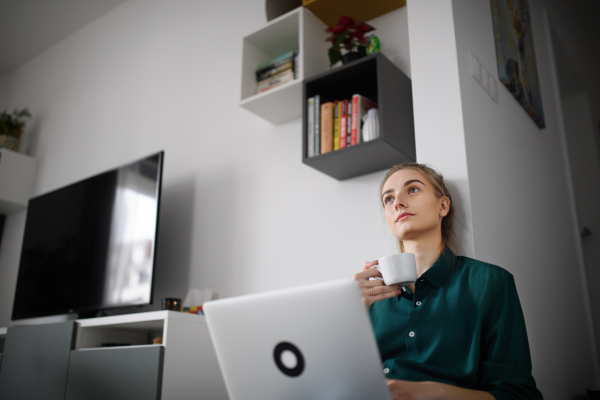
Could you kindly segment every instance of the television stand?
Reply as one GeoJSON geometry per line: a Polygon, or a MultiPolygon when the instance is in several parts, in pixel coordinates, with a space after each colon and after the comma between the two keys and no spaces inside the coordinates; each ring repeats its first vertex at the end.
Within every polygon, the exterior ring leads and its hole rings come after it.
{"type": "Polygon", "coordinates": [[[101,317],[105,317],[108,315],[103,311],[105,310],[95,310],[93,311],[87,311],[79,313],[78,314],[78,319],[84,319],[101,317]]]}
{"type": "Polygon", "coordinates": [[[36,394],[60,391],[53,398],[72,400],[78,399],[95,400],[115,399],[140,400],[179,400],[196,399],[227,400],[228,396],[204,316],[171,311],[156,311],[132,314],[83,319],[57,324],[8,327],[0,375],[0,398],[37,399],[36,394]],[[103,343],[127,343],[127,346],[101,347],[103,343]],[[64,372],[59,373],[57,358],[63,360],[64,372]],[[157,337],[162,338],[162,344],[152,344],[157,337]],[[57,343],[66,343],[62,348],[57,343]],[[44,356],[51,351],[51,357],[44,356]]]}

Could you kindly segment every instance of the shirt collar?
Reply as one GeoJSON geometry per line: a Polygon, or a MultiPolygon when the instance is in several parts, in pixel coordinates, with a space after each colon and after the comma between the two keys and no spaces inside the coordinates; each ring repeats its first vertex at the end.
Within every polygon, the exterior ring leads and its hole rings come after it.
{"type": "Polygon", "coordinates": [[[447,245],[443,251],[435,262],[422,276],[437,287],[441,287],[446,278],[453,268],[456,261],[456,257],[447,245]]]}

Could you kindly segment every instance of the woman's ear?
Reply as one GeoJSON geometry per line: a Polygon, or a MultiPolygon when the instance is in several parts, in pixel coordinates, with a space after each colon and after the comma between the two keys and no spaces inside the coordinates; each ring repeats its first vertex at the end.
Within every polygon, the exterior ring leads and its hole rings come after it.
{"type": "Polygon", "coordinates": [[[450,199],[446,196],[442,196],[440,200],[441,200],[440,207],[440,217],[445,217],[449,212],[450,205],[451,203],[450,199]]]}

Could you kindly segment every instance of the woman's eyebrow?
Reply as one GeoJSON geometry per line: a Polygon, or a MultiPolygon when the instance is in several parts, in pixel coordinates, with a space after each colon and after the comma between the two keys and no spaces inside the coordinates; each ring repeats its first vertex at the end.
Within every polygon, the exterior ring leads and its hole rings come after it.
{"type": "Polygon", "coordinates": [[[419,180],[415,179],[407,181],[406,181],[403,186],[405,187],[406,186],[412,183],[417,182],[418,182],[425,186],[424,183],[419,180]]]}
{"type": "MultiPolygon", "coordinates": [[[[407,181],[406,181],[403,186],[404,187],[405,187],[410,184],[416,182],[418,182],[425,186],[424,183],[419,180],[415,179],[407,181]]],[[[385,194],[395,191],[393,189],[389,189],[385,191],[381,194],[382,198],[385,194]]]]}
{"type": "Polygon", "coordinates": [[[387,190],[381,194],[382,197],[386,194],[390,192],[393,192],[393,189],[389,189],[387,190]]]}

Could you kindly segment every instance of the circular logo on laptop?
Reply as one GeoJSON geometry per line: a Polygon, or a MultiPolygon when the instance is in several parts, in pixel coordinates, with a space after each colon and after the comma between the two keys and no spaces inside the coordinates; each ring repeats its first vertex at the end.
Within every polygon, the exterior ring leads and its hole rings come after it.
{"type": "Polygon", "coordinates": [[[297,377],[303,372],[305,365],[304,359],[301,352],[296,346],[288,342],[281,342],[275,346],[273,355],[274,357],[275,363],[281,372],[290,377],[297,377]]]}

